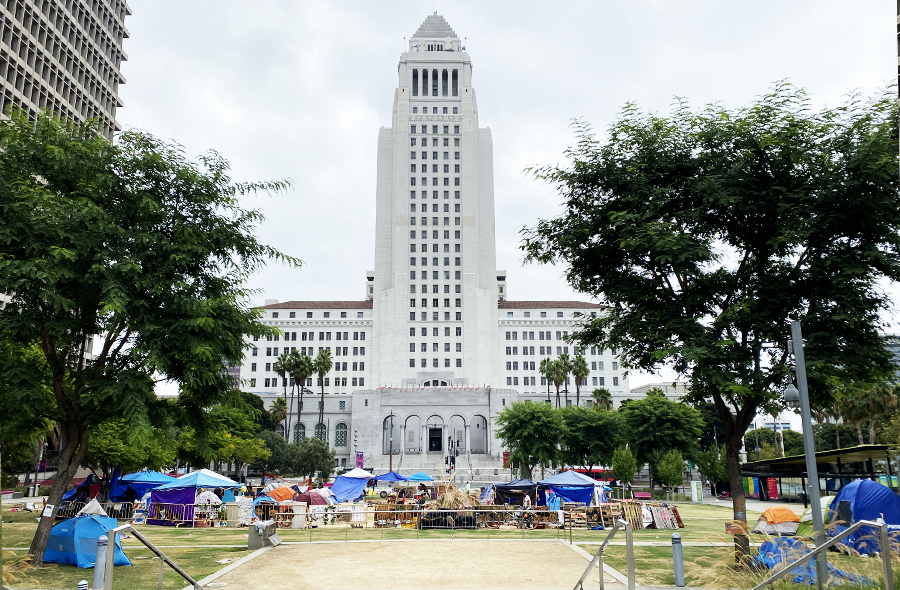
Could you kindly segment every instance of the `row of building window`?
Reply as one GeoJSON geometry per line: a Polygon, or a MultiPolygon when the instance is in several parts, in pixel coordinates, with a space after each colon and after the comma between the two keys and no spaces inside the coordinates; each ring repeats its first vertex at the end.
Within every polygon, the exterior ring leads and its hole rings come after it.
{"type": "MultiPolygon", "coordinates": [[[[421,221],[420,225],[424,226],[428,226],[428,217],[421,217],[421,221]]],[[[461,217],[454,217],[454,225],[458,226],[461,225],[461,217]]],[[[435,226],[439,225],[439,218],[434,216],[431,224],[435,226]]],[[[443,225],[446,226],[450,225],[449,217],[443,217],[443,225]]],[[[410,218],[410,225],[415,226],[416,224],[416,217],[412,216],[410,218]]]]}
{"type": "MultiPolygon", "coordinates": [[[[428,266],[428,257],[421,257],[421,266],[428,266]]],[[[439,257],[432,257],[432,266],[439,266],[439,257]]],[[[443,257],[443,266],[450,266],[450,257],[443,257]]],[[[461,266],[461,257],[454,257],[454,266],[461,266]]],[[[410,257],[410,266],[416,266],[417,262],[417,257],[410,257]]]]}
{"type": "MultiPolygon", "coordinates": [[[[427,203],[422,203],[418,210],[424,213],[428,213],[428,207],[427,203]]],[[[417,209],[416,204],[412,203],[410,206],[410,213],[416,213],[417,209]]],[[[432,206],[432,212],[439,212],[439,205],[435,202],[432,206]]],[[[461,212],[461,204],[454,204],[454,212],[461,212]]],[[[445,203],[443,206],[443,212],[449,212],[449,203],[445,203]]]]}
{"type": "MultiPolygon", "coordinates": [[[[420,352],[428,352],[428,344],[423,341],[420,345],[420,352]]],[[[443,343],[444,352],[451,352],[451,343],[443,343]]],[[[439,352],[440,343],[432,343],[432,352],[439,352]]],[[[416,344],[412,342],[409,345],[409,352],[416,352],[416,344]]],[[[462,343],[457,342],[455,348],[455,352],[462,352],[462,343]]]]}
{"type": "MultiPolygon", "coordinates": [[[[279,312],[273,310],[271,317],[274,319],[279,319],[279,312]]],[[[306,319],[313,319],[313,311],[306,311],[306,319]]],[[[348,317],[347,312],[342,311],[339,316],[341,319],[345,319],[348,317]]],[[[328,320],[330,317],[330,312],[324,311],[322,317],[328,320]]],[[[356,317],[359,318],[364,318],[364,312],[358,310],[356,317]]],[[[296,318],[296,312],[290,311],[288,317],[292,319],[296,318]]]]}
{"type": "MultiPolygon", "coordinates": [[[[428,239],[428,230],[421,230],[421,234],[417,234],[416,230],[410,230],[410,239],[417,239],[417,235],[420,235],[420,239],[428,239]]],[[[432,234],[431,239],[439,240],[439,230],[432,230],[432,234]]],[[[450,239],[450,230],[443,230],[443,239],[450,239]]],[[[454,239],[461,239],[461,230],[454,230],[454,239]]],[[[449,252],[449,249],[445,247],[445,251],[449,252]]],[[[435,248],[433,252],[438,252],[435,248]]]]}
{"type": "MultiPolygon", "coordinates": [[[[418,114],[418,106],[412,106],[412,114],[418,114]]],[[[422,114],[428,114],[428,106],[422,106],[422,114]]],[[[438,114],[438,106],[432,106],[432,114],[438,114]]],[[[448,107],[443,105],[442,110],[442,114],[448,114],[448,107]]],[[[452,110],[452,114],[458,114],[458,107],[453,105],[452,110]]]]}
{"type": "MultiPolygon", "coordinates": [[[[420,293],[424,294],[428,293],[428,285],[421,285],[420,293]]],[[[415,295],[416,291],[416,284],[410,284],[410,293],[415,295]]],[[[432,285],[432,293],[439,293],[439,285],[435,284],[436,285],[432,285]]],[[[461,293],[461,285],[456,283],[455,288],[455,293],[461,293]]],[[[443,293],[450,293],[450,285],[444,285],[443,293]]]]}
{"type": "MultiPolygon", "coordinates": [[[[419,271],[421,280],[428,280],[428,271],[419,271]]],[[[436,271],[432,271],[432,280],[439,280],[439,271],[435,270],[436,271]]],[[[454,280],[461,280],[461,271],[454,271],[454,280]]],[[[416,280],[417,275],[415,270],[410,270],[410,280],[416,280]]],[[[450,271],[443,271],[445,280],[450,280],[450,271]]]]}
{"type": "MultiPolygon", "coordinates": [[[[424,308],[428,307],[428,298],[422,298],[420,307],[424,308]]],[[[447,308],[450,307],[450,298],[444,298],[443,302],[443,307],[447,308]]],[[[438,298],[432,299],[432,303],[431,307],[440,307],[438,298]]],[[[411,297],[409,307],[413,308],[416,307],[416,299],[411,297]]],[[[454,307],[461,307],[461,298],[456,298],[454,307]]]]}
{"type": "MultiPolygon", "coordinates": [[[[532,386],[536,385],[536,377],[531,377],[526,376],[522,378],[522,385],[527,386],[531,385],[532,386]]],[[[513,385],[519,385],[519,377],[515,376],[506,378],[506,383],[508,386],[513,385]]]]}
{"type": "MultiPolygon", "coordinates": [[[[443,250],[446,254],[450,252],[450,243],[443,243],[443,250]]],[[[428,244],[422,243],[420,249],[421,252],[424,253],[428,252],[428,244]]],[[[439,250],[439,243],[432,243],[432,252],[437,253],[439,250]]],[[[454,246],[454,252],[459,253],[461,252],[461,244],[457,242],[454,246]]],[[[415,253],[417,250],[417,245],[414,243],[410,243],[410,252],[415,253]]]]}
{"type": "MultiPolygon", "coordinates": [[[[263,378],[264,387],[279,387],[279,377],[263,378]]],[[[334,387],[344,387],[348,386],[348,377],[334,377],[334,387]]],[[[365,377],[352,377],[350,380],[350,386],[364,386],[365,377]]],[[[321,379],[316,379],[316,387],[330,387],[331,378],[326,377],[323,384],[321,379]]],[[[289,387],[293,385],[293,379],[282,378],[282,387],[289,387]]],[[[250,387],[256,387],[257,379],[251,377],[250,382],[250,387]]],[[[308,378],[306,387],[312,387],[313,378],[308,378]]]]}
{"type": "MultiPolygon", "coordinates": [[[[427,178],[422,176],[420,186],[428,186],[427,178]]],[[[410,177],[410,186],[417,186],[416,177],[410,177]]],[[[432,186],[439,186],[439,179],[435,176],[432,180],[432,186]]],[[[443,180],[443,186],[450,186],[450,179],[445,177],[443,180]]],[[[460,186],[460,178],[455,176],[453,186],[460,186]]]]}
{"type": "MultiPolygon", "coordinates": [[[[421,337],[428,337],[428,328],[422,326],[421,331],[421,337]]],[[[409,327],[409,333],[410,337],[416,337],[416,327],[409,327]]],[[[436,337],[439,336],[439,327],[432,327],[432,336],[436,337]]],[[[451,331],[450,327],[444,327],[444,336],[447,337],[451,336],[451,331]]],[[[455,334],[457,337],[462,336],[462,328],[458,326],[455,329],[455,334]]]]}
{"type": "MultiPolygon", "coordinates": [[[[300,332],[300,341],[311,341],[315,340],[315,332],[300,332]]],[[[335,332],[335,340],[340,341],[350,341],[349,332],[335,332]]],[[[284,341],[298,341],[297,336],[298,332],[284,332],[284,341]]],[[[319,332],[319,340],[331,341],[332,332],[319,332]]],[[[352,340],[365,340],[366,332],[353,332],[352,340]]],[[[278,334],[267,336],[266,341],[278,341],[280,336],[278,334]]],[[[259,341],[259,337],[254,337],[253,340],[255,342],[259,341]]]]}
{"type": "MultiPolygon", "coordinates": [[[[436,312],[432,312],[432,316],[431,321],[441,321],[439,318],[439,312],[434,311],[436,312]]],[[[421,312],[420,317],[420,321],[428,321],[428,312],[421,312]]],[[[409,321],[416,321],[417,319],[416,312],[409,312],[409,321]]],[[[444,312],[444,316],[443,321],[451,321],[451,312],[444,312]]],[[[455,312],[455,321],[462,321],[461,312],[455,312]]]]}
{"type": "MultiPolygon", "coordinates": [[[[428,160],[428,155],[427,151],[421,151],[421,160],[428,160]]],[[[427,173],[428,169],[428,165],[424,163],[420,167],[421,172],[427,173]]],[[[439,151],[433,151],[431,159],[438,160],[439,151]]],[[[409,155],[411,159],[415,160],[417,152],[412,150],[409,155]]],[[[444,151],[443,156],[443,160],[449,160],[449,152],[444,151]]],[[[411,172],[414,173],[417,171],[416,163],[411,164],[411,172]]],[[[444,173],[449,173],[449,164],[444,164],[444,173]]],[[[460,152],[455,152],[454,160],[460,160],[460,152]]],[[[454,164],[456,173],[460,172],[460,164],[454,164]]],[[[437,164],[433,164],[433,173],[438,173],[437,164]]]]}
{"type": "MultiPolygon", "coordinates": [[[[333,371],[348,371],[348,362],[335,362],[333,366],[333,371]]],[[[365,362],[352,362],[349,366],[353,367],[349,370],[356,371],[365,371],[365,362]]],[[[265,371],[268,372],[272,370],[273,363],[265,363],[265,371]]],[[[250,372],[257,372],[257,363],[251,363],[250,372]]],[[[293,384],[293,379],[290,379],[292,386],[293,384]]]]}
{"type": "MultiPolygon", "coordinates": [[[[410,146],[413,147],[415,146],[428,147],[428,138],[420,138],[412,137],[410,140],[410,146]]],[[[438,147],[439,143],[439,138],[436,137],[432,139],[431,147],[438,147]]],[[[444,137],[443,140],[443,147],[450,147],[449,138],[444,137]]],[[[460,138],[457,137],[453,139],[454,141],[454,147],[460,147],[460,138]]],[[[411,150],[411,159],[416,159],[416,152],[411,150]]],[[[459,154],[461,152],[456,152],[454,159],[458,160],[460,159],[459,154]]],[[[448,152],[444,152],[444,159],[449,159],[448,152]]],[[[424,151],[423,154],[422,159],[428,159],[424,151]]],[[[436,155],[433,159],[437,159],[436,155]]]]}
{"type": "MultiPolygon", "coordinates": [[[[428,368],[428,359],[424,358],[420,358],[420,368],[428,368]]],[[[440,367],[440,359],[433,357],[431,366],[434,368],[440,367]]],[[[451,358],[444,358],[443,366],[447,368],[451,367],[451,358]]],[[[409,361],[409,368],[416,368],[416,359],[411,358],[409,361]]],[[[458,358],[455,361],[455,367],[462,367],[462,359],[458,358]]]]}
{"type": "MultiPolygon", "coordinates": [[[[418,128],[421,134],[428,134],[428,125],[424,124],[420,126],[414,125],[410,125],[410,134],[416,134],[418,128]]],[[[435,135],[439,133],[439,125],[431,125],[432,129],[431,133],[435,135]]],[[[453,134],[456,135],[460,134],[460,125],[453,125],[453,134]]],[[[449,134],[449,125],[442,125],[444,135],[449,134]]]]}
{"type": "MultiPolygon", "coordinates": [[[[285,347],[281,349],[278,347],[266,347],[266,357],[273,356],[278,358],[280,349],[285,355],[294,350],[298,350],[298,347],[285,347]]],[[[336,347],[335,352],[335,356],[351,356],[348,353],[351,347],[336,347]]],[[[352,356],[365,356],[365,347],[352,347],[352,356]]],[[[314,347],[299,347],[301,355],[305,355],[314,356],[314,347]]],[[[257,356],[258,349],[254,347],[251,356],[257,356]]],[[[318,347],[316,354],[324,349],[322,347],[318,347]]],[[[332,347],[323,347],[330,352],[332,347]]]]}
{"type": "MultiPolygon", "coordinates": [[[[415,200],[416,196],[416,191],[413,189],[410,193],[410,198],[415,200]]],[[[438,195],[439,191],[432,191],[432,199],[438,199],[438,195]]],[[[427,191],[423,190],[421,193],[421,199],[427,199],[427,191]]],[[[456,190],[458,191],[454,191],[454,199],[460,199],[460,191],[456,190]]],[[[443,199],[449,199],[449,191],[443,191],[443,199]]]]}

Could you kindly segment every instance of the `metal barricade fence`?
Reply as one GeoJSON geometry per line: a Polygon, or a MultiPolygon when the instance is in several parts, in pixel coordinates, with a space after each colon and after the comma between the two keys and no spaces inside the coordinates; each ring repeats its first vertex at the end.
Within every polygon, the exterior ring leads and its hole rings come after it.
{"type": "MultiPolygon", "coordinates": [[[[134,503],[130,502],[108,502],[100,504],[109,517],[115,518],[121,520],[131,520],[134,510],[134,503]]],[[[62,502],[55,517],[64,519],[74,517],[79,511],[83,509],[86,503],[82,502],[62,502]]]]}

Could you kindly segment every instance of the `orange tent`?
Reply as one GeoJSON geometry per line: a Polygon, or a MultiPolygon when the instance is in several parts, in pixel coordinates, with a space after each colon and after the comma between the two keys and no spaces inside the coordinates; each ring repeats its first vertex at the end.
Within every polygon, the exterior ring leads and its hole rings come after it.
{"type": "Polygon", "coordinates": [[[752,532],[763,534],[773,534],[792,535],[796,533],[800,523],[800,518],[795,512],[785,507],[777,506],[768,509],[762,514],[752,532]]]}
{"type": "Polygon", "coordinates": [[[295,492],[291,487],[287,486],[283,486],[281,487],[275,488],[269,491],[266,495],[279,502],[293,499],[295,492]]]}

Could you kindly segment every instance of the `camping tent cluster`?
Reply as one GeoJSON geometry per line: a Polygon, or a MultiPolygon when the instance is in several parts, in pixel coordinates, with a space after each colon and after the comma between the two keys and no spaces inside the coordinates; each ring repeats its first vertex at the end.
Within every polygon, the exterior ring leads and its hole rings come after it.
{"type": "Polygon", "coordinates": [[[610,488],[606,484],[574,471],[566,471],[537,482],[526,479],[518,479],[505,484],[497,484],[488,487],[482,492],[481,501],[488,501],[493,493],[495,503],[520,505],[524,500],[524,496],[528,495],[532,503],[538,505],[548,505],[554,502],[552,497],[548,498],[547,492],[551,491],[560,500],[570,502],[577,502],[589,505],[593,502],[598,504],[607,502],[606,493],[610,488]]]}

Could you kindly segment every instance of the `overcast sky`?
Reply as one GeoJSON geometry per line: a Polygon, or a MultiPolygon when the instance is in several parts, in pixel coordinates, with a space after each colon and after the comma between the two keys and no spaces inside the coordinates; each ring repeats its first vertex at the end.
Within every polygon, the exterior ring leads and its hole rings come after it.
{"type": "Polygon", "coordinates": [[[571,2],[367,1],[320,2],[293,0],[129,0],[133,13],[125,23],[132,36],[124,41],[126,82],[119,90],[125,105],[116,112],[119,123],[181,142],[191,156],[214,148],[231,162],[236,181],[293,178],[294,188],[282,196],[249,198],[245,206],[261,209],[269,220],[258,229],[261,240],[305,261],[302,269],[289,269],[274,263],[254,277],[252,286],[261,290],[257,300],[363,300],[366,270],[373,269],[377,133],[390,124],[398,61],[407,40],[433,10],[445,17],[470,53],[481,125],[493,131],[498,269],[507,269],[509,299],[587,299],[567,287],[560,268],[523,265],[518,230],[559,212],[559,200],[553,190],[522,173],[529,165],[561,162],[564,149],[573,139],[569,121],[582,117],[602,133],[628,100],[665,115],[674,96],[687,98],[694,106],[717,100],[732,108],[747,104],[783,78],[807,89],[816,105],[837,105],[848,91],[876,92],[894,78],[896,53],[894,3],[886,0],[790,0],[745,2],[653,0],[571,2]]]}

